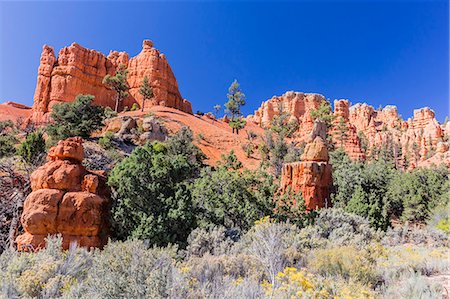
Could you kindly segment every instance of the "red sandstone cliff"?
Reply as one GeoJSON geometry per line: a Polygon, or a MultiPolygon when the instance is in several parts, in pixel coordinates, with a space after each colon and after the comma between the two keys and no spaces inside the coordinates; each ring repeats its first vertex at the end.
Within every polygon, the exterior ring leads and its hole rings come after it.
{"type": "Polygon", "coordinates": [[[123,101],[122,107],[126,106],[130,107],[134,103],[142,105],[142,96],[137,92],[144,76],[148,76],[150,83],[154,90],[154,99],[146,102],[144,106],[160,105],[175,108],[192,114],[192,108],[190,103],[182,98],[178,88],[177,81],[165,56],[155,49],[151,41],[145,40],[140,54],[130,59],[127,53],[123,52],[111,51],[108,56],[94,50],[87,49],[75,43],[60,50],[57,59],[52,48],[45,44],[41,56],[36,88],[34,98],[33,112],[31,120],[38,123],[48,121],[49,114],[54,104],[73,101],[78,94],[91,94],[95,96],[94,104],[98,105],[114,107],[114,92],[106,88],[101,82],[106,74],[114,75],[117,67],[121,64],[126,65],[129,71],[128,78],[130,96],[123,101]]]}

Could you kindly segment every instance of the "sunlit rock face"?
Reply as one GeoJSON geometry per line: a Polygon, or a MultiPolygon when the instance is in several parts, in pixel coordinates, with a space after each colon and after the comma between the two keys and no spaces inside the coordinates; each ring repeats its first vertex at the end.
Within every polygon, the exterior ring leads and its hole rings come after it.
{"type": "Polygon", "coordinates": [[[119,65],[125,65],[129,71],[127,81],[130,88],[128,97],[121,104],[122,108],[126,106],[131,107],[135,102],[141,107],[143,103],[143,99],[139,92],[139,88],[145,76],[147,76],[154,92],[154,97],[150,100],[145,102],[145,108],[154,105],[160,105],[178,109],[188,113],[192,113],[191,103],[181,97],[176,79],[166,58],[160,51],[153,47],[153,42],[145,40],[140,54],[130,59],[128,54],[124,52],[113,51],[107,56],[97,51],[85,48],[76,43],[64,48],[59,51],[58,58],[50,46],[45,45],[41,55],[35,92],[33,110],[31,121],[37,123],[48,122],[49,113],[55,104],[73,101],[78,94],[90,94],[95,96],[94,104],[114,108],[115,102],[115,93],[105,86],[102,81],[107,74],[114,75],[119,65]]]}
{"type": "MultiPolygon", "coordinates": [[[[397,107],[392,106],[376,109],[366,103],[351,105],[347,99],[334,100],[333,122],[328,129],[328,133],[335,147],[342,147],[352,160],[358,160],[372,159],[382,150],[388,150],[398,168],[412,169],[418,166],[430,166],[436,163],[450,165],[449,155],[441,155],[444,148],[440,143],[450,139],[450,123],[442,125],[436,120],[434,111],[427,107],[415,110],[412,118],[405,121],[398,112],[397,107]]],[[[325,97],[317,94],[309,94],[298,92],[288,92],[280,96],[275,96],[264,102],[253,114],[248,116],[247,120],[267,129],[274,117],[282,113],[288,114],[288,120],[298,122],[298,129],[291,139],[296,142],[306,142],[309,133],[314,125],[311,116],[311,111],[318,108],[325,97]]]]}
{"type": "Polygon", "coordinates": [[[25,233],[17,237],[18,249],[22,251],[34,251],[45,247],[45,239],[49,235],[61,234],[63,249],[68,249],[71,243],[75,243],[79,246],[88,247],[102,247],[106,244],[108,235],[109,203],[109,194],[104,174],[87,170],[81,164],[84,157],[84,152],[81,138],[76,137],[60,141],[57,146],[50,149],[47,163],[37,169],[31,176],[31,185],[32,191],[26,199],[21,220],[25,233]]]}
{"type": "Polygon", "coordinates": [[[309,141],[306,146],[300,162],[288,163],[283,165],[280,188],[281,193],[286,193],[289,189],[295,193],[301,193],[305,202],[306,209],[311,210],[325,207],[330,205],[329,197],[332,184],[332,168],[329,162],[328,148],[324,139],[326,132],[326,127],[323,123],[316,121],[313,129],[308,139],[309,141]]]}

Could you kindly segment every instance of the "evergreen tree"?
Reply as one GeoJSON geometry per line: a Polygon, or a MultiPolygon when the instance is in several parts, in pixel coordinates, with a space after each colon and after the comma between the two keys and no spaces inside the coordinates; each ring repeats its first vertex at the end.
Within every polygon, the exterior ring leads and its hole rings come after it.
{"type": "Polygon", "coordinates": [[[178,135],[176,140],[167,144],[156,142],[147,144],[134,150],[131,155],[120,162],[112,171],[108,181],[113,190],[114,197],[116,201],[113,208],[113,216],[116,234],[121,240],[129,237],[149,240],[150,244],[161,246],[173,243],[184,245],[189,234],[195,226],[195,212],[192,201],[189,183],[199,171],[198,165],[202,162],[195,160],[195,152],[191,146],[186,147],[186,131],[182,135],[178,135]]]}
{"type": "Polygon", "coordinates": [[[339,123],[338,124],[336,128],[341,149],[344,145],[344,141],[345,142],[348,136],[347,131],[348,133],[348,128],[343,117],[340,117],[339,123]]]}
{"type": "Polygon", "coordinates": [[[149,83],[149,80],[147,76],[144,76],[144,78],[141,85],[139,89],[139,93],[143,96],[143,100],[141,110],[142,111],[144,110],[145,102],[145,101],[150,99],[153,98],[154,95],[153,90],[149,83]]]}
{"type": "Polygon", "coordinates": [[[103,84],[112,90],[116,91],[115,112],[118,112],[119,107],[119,103],[120,103],[130,94],[128,93],[129,87],[127,81],[128,70],[127,70],[125,65],[121,64],[118,68],[114,76],[107,74],[103,79],[103,84]]]}
{"type": "Polygon", "coordinates": [[[241,113],[241,108],[245,103],[245,94],[241,91],[240,86],[237,80],[234,80],[228,90],[228,94],[227,95],[228,101],[225,105],[226,110],[229,114],[231,119],[229,124],[232,129],[233,134],[236,131],[237,134],[239,134],[239,130],[246,126],[245,120],[241,119],[242,111],[241,113]]]}
{"type": "Polygon", "coordinates": [[[17,154],[23,158],[26,162],[34,164],[38,164],[41,159],[44,155],[46,150],[45,149],[45,141],[42,132],[38,131],[39,132],[34,132],[27,135],[26,140],[18,147],[17,154]]]}
{"type": "Polygon", "coordinates": [[[214,105],[213,110],[214,108],[214,116],[216,120],[218,118],[218,114],[222,107],[220,106],[222,105],[216,104],[218,105],[214,105]]]}
{"type": "Polygon", "coordinates": [[[78,95],[73,102],[69,102],[55,105],[50,116],[53,121],[47,128],[47,131],[53,140],[59,140],[74,136],[89,137],[92,132],[100,128],[103,124],[103,120],[105,116],[104,108],[92,105],[94,98],[92,95],[78,95]]]}
{"type": "Polygon", "coordinates": [[[327,126],[327,129],[331,127],[334,116],[332,112],[330,103],[327,101],[323,100],[318,108],[310,111],[310,114],[313,120],[319,119],[320,120],[324,122],[327,126]]]}

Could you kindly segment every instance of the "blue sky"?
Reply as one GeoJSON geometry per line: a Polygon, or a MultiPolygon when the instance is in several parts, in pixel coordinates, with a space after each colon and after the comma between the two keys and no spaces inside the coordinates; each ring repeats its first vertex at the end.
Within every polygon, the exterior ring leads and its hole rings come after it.
{"type": "Polygon", "coordinates": [[[353,103],[366,102],[374,106],[394,104],[405,119],[412,116],[413,109],[428,106],[434,109],[440,122],[449,112],[449,1],[376,1],[240,2],[119,2],[52,1],[48,2],[0,2],[0,102],[11,100],[32,105],[42,44],[54,46],[56,52],[75,41],[84,46],[108,54],[110,49],[127,51],[132,57],[140,52],[143,39],[152,39],[156,47],[166,54],[176,76],[182,95],[193,103],[193,110],[210,111],[214,105],[225,103],[228,85],[236,78],[247,96],[247,104],[243,109],[246,114],[252,113],[262,101],[290,90],[320,93],[330,99],[347,98],[353,103]]]}

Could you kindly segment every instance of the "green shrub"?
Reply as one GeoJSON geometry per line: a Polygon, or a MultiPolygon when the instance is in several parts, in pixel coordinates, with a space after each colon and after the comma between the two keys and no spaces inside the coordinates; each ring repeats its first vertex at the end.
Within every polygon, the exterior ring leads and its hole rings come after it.
{"type": "Polygon", "coordinates": [[[114,111],[111,107],[106,107],[104,111],[104,114],[106,119],[115,117],[119,114],[118,113],[114,111]]]}
{"type": "Polygon", "coordinates": [[[76,136],[85,137],[89,137],[92,132],[98,129],[102,126],[102,122],[105,116],[103,107],[91,105],[95,96],[89,95],[78,95],[74,102],[63,103],[55,105],[51,114],[52,123],[47,128],[47,132],[54,141],[76,136]]]}
{"type": "Polygon", "coordinates": [[[12,135],[6,134],[8,135],[0,135],[0,158],[15,155],[13,154],[17,151],[16,150],[15,146],[17,142],[17,139],[12,135]]]}
{"type": "Polygon", "coordinates": [[[116,200],[113,210],[113,216],[116,226],[116,233],[119,238],[131,237],[150,240],[151,244],[164,245],[168,243],[176,243],[184,245],[188,236],[195,224],[195,213],[192,202],[188,180],[192,179],[198,173],[201,165],[202,154],[192,143],[192,133],[188,128],[183,128],[165,143],[156,142],[147,144],[134,150],[130,156],[122,160],[112,171],[108,181],[114,192],[116,200]]]}
{"type": "Polygon", "coordinates": [[[26,140],[20,144],[17,150],[17,154],[23,158],[26,162],[35,164],[39,164],[39,163],[45,155],[46,149],[46,143],[43,137],[42,132],[38,131],[39,132],[34,132],[27,135],[26,140]]]}
{"type": "Polygon", "coordinates": [[[133,104],[130,111],[137,111],[139,109],[139,105],[137,103],[133,103],[133,104]]]}
{"type": "Polygon", "coordinates": [[[181,155],[169,155],[167,148],[156,142],[135,149],[130,156],[122,160],[112,171],[108,181],[117,197],[113,212],[118,237],[123,238],[131,237],[149,240],[151,244],[162,245],[169,243],[184,243],[193,228],[195,221],[190,191],[185,181],[192,173],[193,167],[188,161],[188,157],[181,155]]]}
{"type": "Polygon", "coordinates": [[[107,131],[98,141],[99,145],[104,149],[110,149],[114,148],[113,139],[114,141],[114,133],[107,131]]]}
{"type": "Polygon", "coordinates": [[[224,226],[226,228],[238,228],[244,230],[248,230],[256,220],[266,215],[272,215],[273,206],[272,191],[274,191],[273,182],[272,178],[265,176],[261,173],[253,172],[247,170],[241,171],[230,169],[229,171],[225,166],[221,166],[215,172],[209,168],[202,170],[200,177],[194,183],[192,187],[192,194],[194,203],[198,210],[198,222],[200,226],[204,227],[212,224],[224,226]]]}

